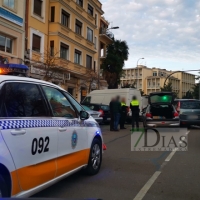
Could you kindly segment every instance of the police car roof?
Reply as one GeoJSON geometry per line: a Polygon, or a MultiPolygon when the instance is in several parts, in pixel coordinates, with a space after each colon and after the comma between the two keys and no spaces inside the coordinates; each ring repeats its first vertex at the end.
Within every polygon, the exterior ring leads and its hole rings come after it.
{"type": "Polygon", "coordinates": [[[5,81],[21,81],[30,82],[39,83],[43,83],[43,84],[52,86],[64,91],[64,89],[60,87],[59,86],[49,82],[45,81],[32,78],[26,77],[13,76],[9,75],[0,75],[0,83],[4,82],[5,81]]]}

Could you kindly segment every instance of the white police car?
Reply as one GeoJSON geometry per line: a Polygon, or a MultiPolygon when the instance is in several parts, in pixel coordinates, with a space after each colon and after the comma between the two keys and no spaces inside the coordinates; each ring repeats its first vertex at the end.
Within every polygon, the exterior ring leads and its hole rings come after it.
{"type": "Polygon", "coordinates": [[[103,140],[99,126],[96,122],[81,106],[69,93],[56,85],[46,82],[30,78],[2,75],[0,75],[0,197],[28,197],[64,178],[69,175],[83,168],[91,175],[97,174],[101,166],[103,146],[103,140]]]}

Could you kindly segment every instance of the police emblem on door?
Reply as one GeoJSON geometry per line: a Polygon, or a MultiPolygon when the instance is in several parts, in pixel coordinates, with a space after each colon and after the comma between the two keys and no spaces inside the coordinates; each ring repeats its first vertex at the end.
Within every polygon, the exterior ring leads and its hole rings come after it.
{"type": "Polygon", "coordinates": [[[72,135],[72,148],[75,148],[77,144],[78,136],[75,130],[72,135]]]}

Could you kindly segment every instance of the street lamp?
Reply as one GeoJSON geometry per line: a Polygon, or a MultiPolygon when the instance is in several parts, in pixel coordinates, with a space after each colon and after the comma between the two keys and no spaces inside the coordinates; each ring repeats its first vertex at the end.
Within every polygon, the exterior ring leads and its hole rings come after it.
{"type": "MultiPolygon", "coordinates": [[[[139,67],[137,70],[138,79],[137,80],[137,86],[139,86],[139,74],[138,76],[139,72],[139,67]]],[[[141,59],[145,59],[143,58],[139,58],[137,61],[136,69],[138,67],[138,63],[141,59]]]]}

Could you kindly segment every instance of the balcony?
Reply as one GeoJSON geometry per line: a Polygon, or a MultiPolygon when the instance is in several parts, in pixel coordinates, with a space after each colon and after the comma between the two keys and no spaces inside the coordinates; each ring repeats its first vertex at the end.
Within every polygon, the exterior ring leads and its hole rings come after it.
{"type": "Polygon", "coordinates": [[[105,28],[100,28],[100,33],[99,31],[100,36],[100,40],[104,43],[107,44],[111,44],[113,41],[112,37],[113,38],[114,37],[113,33],[112,33],[105,28]]]}

